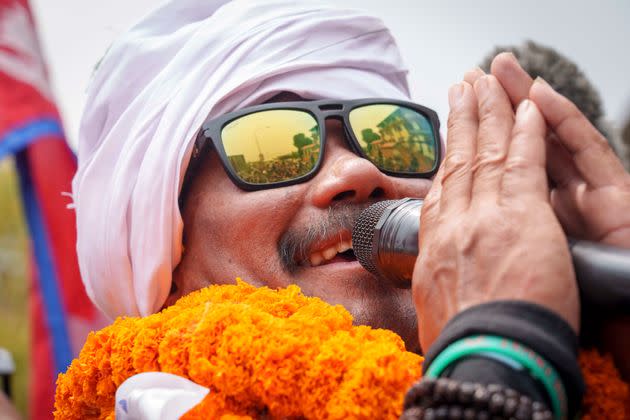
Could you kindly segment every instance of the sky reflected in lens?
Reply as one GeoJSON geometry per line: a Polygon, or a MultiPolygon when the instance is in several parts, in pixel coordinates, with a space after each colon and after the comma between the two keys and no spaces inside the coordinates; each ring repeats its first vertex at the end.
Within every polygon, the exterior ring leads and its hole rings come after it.
{"type": "Polygon", "coordinates": [[[261,184],[286,181],[304,175],[312,170],[319,158],[320,150],[320,134],[317,122],[313,116],[307,112],[296,110],[266,110],[244,116],[231,122],[224,127],[221,134],[223,146],[234,170],[240,178],[250,183],[261,184]]]}

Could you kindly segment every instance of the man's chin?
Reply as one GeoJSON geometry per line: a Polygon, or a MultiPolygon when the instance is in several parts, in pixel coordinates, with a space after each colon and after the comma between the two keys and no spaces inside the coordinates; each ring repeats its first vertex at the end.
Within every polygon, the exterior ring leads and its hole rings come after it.
{"type": "Polygon", "coordinates": [[[296,283],[306,295],[319,297],[331,304],[339,304],[343,306],[352,314],[354,325],[368,325],[374,328],[383,328],[391,330],[400,335],[409,351],[420,352],[418,341],[417,320],[412,300],[410,288],[402,289],[396,287],[366,271],[355,259],[354,261],[335,262],[314,267],[300,267],[293,275],[296,283]]]}

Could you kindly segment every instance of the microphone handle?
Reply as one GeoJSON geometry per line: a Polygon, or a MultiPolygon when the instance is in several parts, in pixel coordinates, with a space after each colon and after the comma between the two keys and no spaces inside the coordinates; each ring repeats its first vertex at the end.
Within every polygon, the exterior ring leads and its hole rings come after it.
{"type": "Polygon", "coordinates": [[[381,277],[385,278],[398,288],[410,288],[415,262],[419,253],[418,239],[420,215],[423,200],[412,198],[404,198],[385,208],[374,229],[374,235],[372,239],[372,253],[375,262],[374,269],[381,277]]]}
{"type": "MultiPolygon", "coordinates": [[[[630,313],[630,250],[598,243],[567,238],[572,258],[582,305],[608,313],[630,313]]],[[[410,287],[413,270],[418,253],[418,235],[420,214],[423,200],[407,198],[387,207],[376,225],[372,246],[372,253],[375,257],[375,268],[379,275],[387,279],[398,287],[405,288],[410,287]]]]}
{"type": "Polygon", "coordinates": [[[579,241],[569,238],[569,246],[571,253],[582,304],[588,307],[601,309],[608,313],[630,313],[630,250],[615,247],[603,244],[585,241],[579,241]]]}

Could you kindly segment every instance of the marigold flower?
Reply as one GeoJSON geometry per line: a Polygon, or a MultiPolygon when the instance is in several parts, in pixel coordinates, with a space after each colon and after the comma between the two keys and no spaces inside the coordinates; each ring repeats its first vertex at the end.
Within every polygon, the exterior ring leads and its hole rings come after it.
{"type": "MultiPolygon", "coordinates": [[[[110,326],[90,334],[78,358],[74,360],[66,372],[58,376],[54,415],[56,419],[114,418],[115,391],[122,382],[134,374],[149,371],[163,371],[185,377],[212,390],[205,399],[185,415],[185,419],[218,418],[225,420],[302,417],[315,419],[396,418],[401,414],[404,393],[421,375],[422,357],[406,351],[402,339],[391,331],[352,325],[352,316],[342,307],[329,305],[320,299],[304,296],[296,285],[278,290],[254,287],[237,279],[237,285],[212,286],[192,293],[161,312],[144,318],[119,318],[110,326]]],[[[594,352],[581,354],[580,359],[588,387],[583,413],[591,418],[616,418],[628,397],[628,387],[620,379],[611,361],[594,352]]]]}
{"type": "Polygon", "coordinates": [[[583,403],[584,408],[582,420],[608,419],[626,419],[630,417],[628,410],[630,402],[630,394],[628,385],[621,380],[610,355],[603,356],[595,349],[583,350],[579,356],[579,362],[583,372],[586,386],[586,391],[583,403]]]}

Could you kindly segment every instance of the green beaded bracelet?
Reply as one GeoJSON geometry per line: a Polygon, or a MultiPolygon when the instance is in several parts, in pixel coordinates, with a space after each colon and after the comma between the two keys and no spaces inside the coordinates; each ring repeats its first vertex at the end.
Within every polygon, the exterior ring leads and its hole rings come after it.
{"type": "Polygon", "coordinates": [[[535,352],[519,343],[502,337],[486,335],[478,335],[465,338],[452,343],[438,355],[423,376],[430,378],[437,378],[449,366],[456,361],[464,357],[489,353],[507,357],[523,366],[533,378],[538,379],[544,386],[550,398],[554,415],[557,420],[563,420],[567,418],[567,402],[564,387],[555,369],[545,360],[535,352]]]}

